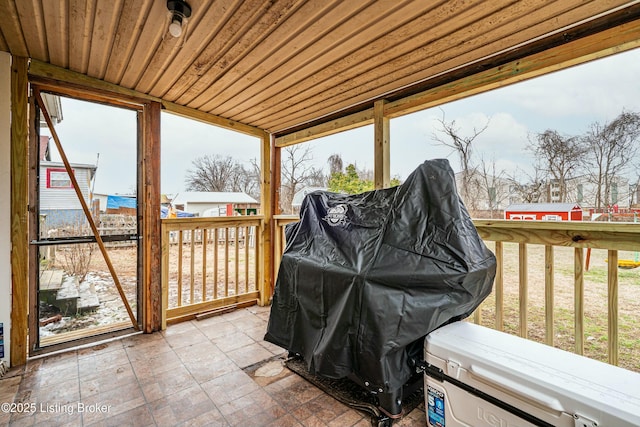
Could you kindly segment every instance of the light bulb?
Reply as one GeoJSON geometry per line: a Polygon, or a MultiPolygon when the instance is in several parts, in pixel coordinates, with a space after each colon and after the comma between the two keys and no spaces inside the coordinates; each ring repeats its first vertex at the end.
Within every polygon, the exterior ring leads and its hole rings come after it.
{"type": "Polygon", "coordinates": [[[180,36],[182,32],[182,27],[181,22],[178,18],[174,16],[172,22],[169,26],[169,31],[172,36],[176,38],[180,37],[180,36]]]}

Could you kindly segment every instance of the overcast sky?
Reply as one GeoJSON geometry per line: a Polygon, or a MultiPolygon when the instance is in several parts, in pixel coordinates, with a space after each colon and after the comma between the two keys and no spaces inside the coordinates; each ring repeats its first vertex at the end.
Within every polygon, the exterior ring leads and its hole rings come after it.
{"type": "MultiPolygon", "coordinates": [[[[469,135],[474,127],[481,128],[489,119],[489,128],[475,140],[474,152],[490,162],[495,159],[497,168],[511,175],[520,170],[530,172],[533,159],[525,149],[531,136],[548,129],[571,135],[584,134],[592,122],[604,123],[613,119],[624,109],[640,113],[640,48],[630,51],[431,109],[391,120],[391,174],[403,179],[425,159],[448,157],[454,170],[458,170],[458,162],[451,150],[436,143],[432,137],[437,128],[436,120],[444,113],[447,121],[455,120],[463,135],[469,135]]],[[[69,159],[76,163],[98,164],[94,192],[116,194],[130,193],[135,187],[136,167],[136,116],[130,111],[66,99],[62,99],[64,119],[56,128],[69,159]]],[[[230,156],[246,164],[260,156],[258,139],[164,113],[162,113],[161,190],[165,194],[185,191],[185,177],[194,159],[206,155],[230,156]]],[[[359,168],[373,169],[373,126],[368,126],[309,142],[316,166],[327,169],[327,157],[335,153],[341,154],[345,163],[356,163],[359,168]]],[[[60,159],[54,153],[53,160],[60,159]]]]}

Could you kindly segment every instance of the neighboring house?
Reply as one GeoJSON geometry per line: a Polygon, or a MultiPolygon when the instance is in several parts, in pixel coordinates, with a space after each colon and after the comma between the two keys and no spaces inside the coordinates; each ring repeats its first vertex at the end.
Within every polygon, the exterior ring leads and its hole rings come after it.
{"type": "MultiPolygon", "coordinates": [[[[463,200],[468,209],[475,211],[504,211],[508,205],[519,204],[523,202],[522,195],[517,192],[513,182],[508,179],[493,177],[483,177],[479,172],[472,172],[469,178],[469,194],[473,196],[471,200],[463,200]]],[[[578,204],[586,210],[596,207],[596,186],[587,175],[566,179],[566,199],[561,203],[560,185],[556,180],[548,180],[541,189],[541,194],[538,200],[542,203],[560,203],[578,204]]],[[[616,206],[621,209],[627,209],[637,203],[640,196],[640,187],[631,184],[627,178],[621,177],[615,177],[611,185],[608,199],[603,195],[601,208],[606,210],[608,206],[616,206]]],[[[459,192],[462,196],[462,173],[458,172],[455,177],[459,192]]]]}
{"type": "MultiPolygon", "coordinates": [[[[63,116],[61,100],[59,96],[42,92],[42,99],[44,103],[48,113],[54,125],[58,124],[63,121],[63,116]]],[[[40,114],[40,128],[46,128],[48,127],[43,114],[40,114]]]]}
{"type": "Polygon", "coordinates": [[[195,214],[198,216],[225,216],[258,214],[259,203],[254,199],[245,193],[241,192],[183,192],[177,194],[171,202],[174,208],[183,211],[195,214]]]}
{"type": "MultiPolygon", "coordinates": [[[[615,177],[612,181],[608,199],[604,194],[601,203],[601,208],[607,208],[608,205],[612,206],[616,205],[620,208],[629,208],[632,204],[637,203],[637,189],[635,185],[630,185],[630,181],[626,178],[622,177],[615,177]]],[[[591,208],[596,207],[596,194],[597,188],[595,184],[589,180],[588,176],[584,175],[567,180],[567,201],[579,203],[583,206],[591,208]]],[[[551,199],[553,202],[554,192],[553,182],[551,185],[551,199]]]]}
{"type": "MultiPolygon", "coordinates": [[[[473,196],[471,200],[463,200],[468,209],[475,211],[494,211],[492,212],[502,211],[510,203],[519,200],[519,196],[515,191],[513,186],[511,180],[499,177],[490,176],[484,176],[480,173],[476,171],[471,171],[468,179],[469,187],[467,193],[473,196]]],[[[458,193],[463,197],[463,175],[461,171],[455,174],[458,193]]]]}
{"type": "MultiPolygon", "coordinates": [[[[40,213],[43,221],[42,225],[47,229],[56,228],[72,228],[86,225],[86,218],[70,177],[65,168],[63,163],[41,160],[40,165],[40,213]]],[[[70,164],[71,168],[79,186],[81,192],[88,206],[90,197],[90,183],[96,171],[96,166],[88,164],[70,164]]]]}
{"type": "Polygon", "coordinates": [[[309,194],[315,191],[325,191],[329,190],[325,187],[304,187],[304,188],[296,192],[294,195],[291,203],[293,212],[298,213],[300,209],[302,203],[307,194],[309,194]]]}
{"type": "Polygon", "coordinates": [[[526,204],[514,204],[507,207],[504,214],[504,219],[511,220],[531,220],[554,221],[583,221],[583,211],[580,205],[572,203],[528,203],[526,204]]]}

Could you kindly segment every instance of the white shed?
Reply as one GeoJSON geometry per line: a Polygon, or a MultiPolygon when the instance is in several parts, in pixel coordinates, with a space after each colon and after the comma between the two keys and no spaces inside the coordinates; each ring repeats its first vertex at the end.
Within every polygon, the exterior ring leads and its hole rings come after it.
{"type": "Polygon", "coordinates": [[[256,200],[245,193],[241,192],[183,192],[176,195],[172,201],[172,205],[177,209],[196,214],[199,216],[229,216],[237,214],[246,214],[257,213],[259,204],[256,200]]]}

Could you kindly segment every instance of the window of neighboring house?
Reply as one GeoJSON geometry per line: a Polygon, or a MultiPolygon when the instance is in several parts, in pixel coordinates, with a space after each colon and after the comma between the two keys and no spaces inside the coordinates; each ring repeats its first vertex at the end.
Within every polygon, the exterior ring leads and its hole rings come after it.
{"type": "Polygon", "coordinates": [[[614,182],[611,185],[611,187],[612,203],[615,203],[614,204],[618,203],[618,191],[617,184],[618,183],[614,182]]]}
{"type": "Polygon", "coordinates": [[[66,189],[73,188],[73,186],[69,175],[65,169],[55,168],[47,168],[47,188],[53,188],[66,189]]]}
{"type": "Polygon", "coordinates": [[[583,202],[583,184],[578,184],[577,187],[577,202],[583,202]]]}
{"type": "Polygon", "coordinates": [[[491,205],[495,204],[496,200],[496,188],[494,187],[490,187],[488,192],[489,194],[489,201],[491,205]]]}

